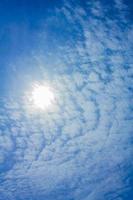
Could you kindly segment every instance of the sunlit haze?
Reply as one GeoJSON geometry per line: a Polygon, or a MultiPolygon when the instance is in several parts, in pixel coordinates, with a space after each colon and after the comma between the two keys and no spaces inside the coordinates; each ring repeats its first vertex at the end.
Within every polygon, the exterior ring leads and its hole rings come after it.
{"type": "Polygon", "coordinates": [[[43,110],[48,109],[52,104],[54,100],[54,94],[52,90],[49,86],[41,85],[35,85],[32,92],[32,101],[35,107],[43,110]]]}

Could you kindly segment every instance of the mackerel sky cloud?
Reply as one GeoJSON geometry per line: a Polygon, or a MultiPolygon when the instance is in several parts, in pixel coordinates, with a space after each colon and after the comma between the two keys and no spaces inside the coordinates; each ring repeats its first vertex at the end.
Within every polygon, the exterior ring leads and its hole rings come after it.
{"type": "Polygon", "coordinates": [[[132,159],[133,151],[132,147],[133,135],[133,78],[132,55],[133,39],[132,12],[132,5],[130,1],[113,0],[111,1],[72,0],[46,1],[37,0],[19,2],[15,0],[11,2],[2,0],[0,3],[0,11],[2,14],[0,21],[1,30],[0,31],[0,90],[0,200],[133,200],[133,163],[132,159]],[[54,100],[47,110],[36,108],[32,101],[33,86],[37,84],[49,86],[54,94],[54,100]]]}

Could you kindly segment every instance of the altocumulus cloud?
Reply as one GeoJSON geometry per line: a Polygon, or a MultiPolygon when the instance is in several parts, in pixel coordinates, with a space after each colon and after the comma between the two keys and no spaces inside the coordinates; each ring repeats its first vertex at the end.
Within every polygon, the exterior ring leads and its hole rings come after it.
{"type": "MultiPolygon", "coordinates": [[[[131,56],[133,31],[131,22],[127,19],[128,7],[120,1],[117,0],[107,5],[100,1],[95,2],[85,1],[85,5],[79,2],[69,1],[64,1],[63,5],[52,10],[53,13],[42,22],[41,27],[37,33],[38,42],[40,44],[38,49],[33,49],[32,55],[24,59],[22,64],[21,57],[17,62],[12,64],[13,69],[17,69],[17,65],[25,65],[42,74],[42,79],[48,81],[55,88],[56,94],[56,101],[55,108],[51,111],[35,113],[26,100],[26,96],[18,99],[12,96],[6,97],[1,97],[0,118],[0,200],[64,200],[97,200],[132,199],[132,169],[133,165],[132,158],[132,153],[133,108],[133,72],[131,56]],[[54,48],[42,47],[50,41],[54,48]]],[[[30,73],[27,76],[27,71],[23,70],[23,79],[31,82],[30,73]]],[[[14,73],[20,73],[16,71],[14,73]]]]}

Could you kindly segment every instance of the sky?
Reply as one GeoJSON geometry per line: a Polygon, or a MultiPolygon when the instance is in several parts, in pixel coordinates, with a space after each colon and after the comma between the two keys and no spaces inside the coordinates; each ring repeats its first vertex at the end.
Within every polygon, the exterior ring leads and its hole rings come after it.
{"type": "Polygon", "coordinates": [[[101,0],[37,0],[25,0],[21,1],[13,0],[1,0],[0,3],[0,200],[133,200],[133,151],[132,147],[133,143],[133,68],[132,64],[133,32],[132,16],[133,6],[131,0],[113,0],[109,1],[101,0]],[[43,110],[36,108],[32,101],[32,94],[33,89],[36,84],[42,85],[48,85],[54,93],[55,100],[49,109],[43,110]]]}

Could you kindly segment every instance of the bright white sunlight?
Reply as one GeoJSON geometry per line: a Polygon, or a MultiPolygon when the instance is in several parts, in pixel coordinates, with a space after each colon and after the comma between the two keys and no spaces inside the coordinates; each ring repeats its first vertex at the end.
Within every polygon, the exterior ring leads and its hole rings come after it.
{"type": "Polygon", "coordinates": [[[32,96],[32,100],[34,105],[38,108],[43,110],[47,109],[51,106],[53,102],[55,97],[54,98],[54,94],[52,90],[49,86],[41,85],[36,85],[33,87],[32,96]]]}

